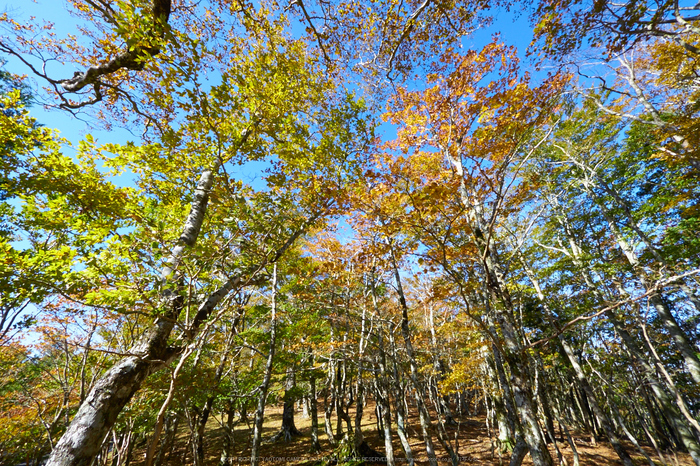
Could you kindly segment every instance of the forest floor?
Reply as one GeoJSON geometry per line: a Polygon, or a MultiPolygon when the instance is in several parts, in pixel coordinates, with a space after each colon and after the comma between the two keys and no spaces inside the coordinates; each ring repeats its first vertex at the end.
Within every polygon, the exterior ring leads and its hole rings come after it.
{"type": "MultiPolygon", "coordinates": [[[[261,447],[261,465],[292,464],[299,466],[322,465],[334,453],[323,430],[323,417],[322,404],[319,400],[319,440],[323,451],[311,454],[311,420],[302,416],[299,410],[295,416],[296,427],[302,435],[295,437],[288,443],[281,441],[272,443],[268,440],[279,432],[282,421],[282,406],[267,406],[263,431],[263,443],[261,447]]],[[[476,416],[462,416],[456,425],[447,428],[453,442],[458,439],[458,454],[462,459],[462,464],[485,465],[508,465],[509,453],[504,453],[499,457],[498,451],[493,450],[484,415],[476,416]]],[[[592,446],[590,436],[575,431],[572,436],[578,452],[580,466],[616,466],[622,464],[608,443],[599,441],[592,446]]],[[[234,464],[250,465],[250,447],[252,435],[252,418],[249,425],[239,421],[235,427],[234,464]]],[[[206,466],[217,466],[225,433],[216,419],[211,419],[205,439],[206,466]]],[[[365,439],[370,447],[384,455],[384,439],[377,429],[374,405],[365,408],[362,426],[365,439]]],[[[186,441],[189,437],[186,425],[181,425],[174,449],[164,463],[169,466],[192,464],[192,454],[186,441]]],[[[414,412],[410,419],[408,431],[416,464],[428,464],[417,417],[414,412]]],[[[690,455],[663,451],[664,459],[663,463],[651,446],[642,446],[656,465],[681,466],[694,466],[690,455]]],[[[557,446],[564,458],[564,466],[574,466],[574,454],[566,438],[557,437],[557,446]]],[[[394,438],[393,447],[397,465],[405,464],[406,460],[394,428],[394,438]]],[[[628,442],[624,442],[636,465],[649,464],[645,458],[628,442]]],[[[436,454],[441,465],[449,465],[449,457],[435,438],[436,454]]],[[[555,447],[550,443],[549,448],[555,463],[559,464],[555,447]]],[[[522,464],[532,465],[529,454],[522,464]]],[[[145,456],[138,451],[135,460],[141,459],[145,456]]],[[[350,416],[354,421],[354,411],[351,407],[350,416]]],[[[334,415],[332,420],[335,431],[336,419],[334,415]]]]}

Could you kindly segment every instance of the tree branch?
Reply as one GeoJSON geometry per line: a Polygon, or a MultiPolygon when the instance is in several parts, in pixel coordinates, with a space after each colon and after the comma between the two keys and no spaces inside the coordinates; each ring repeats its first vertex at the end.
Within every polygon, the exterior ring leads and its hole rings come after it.
{"type": "Polygon", "coordinates": [[[388,65],[387,78],[393,69],[393,63],[395,59],[397,53],[400,46],[407,37],[412,30],[415,24],[415,20],[420,16],[430,3],[431,0],[425,0],[408,19],[405,26],[402,34],[398,40],[395,46],[389,59],[388,65]]]}
{"type": "MultiPolygon", "coordinates": [[[[93,86],[96,96],[86,103],[79,105],[81,106],[93,104],[101,100],[100,89],[100,80],[103,76],[112,74],[122,69],[142,71],[146,60],[160,54],[160,48],[153,46],[140,46],[127,49],[105,63],[92,66],[83,72],[76,72],[72,78],[58,81],[63,89],[68,92],[75,93],[88,86],[93,86]]],[[[159,39],[164,37],[165,27],[168,22],[171,10],[171,0],[153,0],[151,15],[153,22],[153,28],[151,32],[154,38],[159,39]]],[[[108,23],[114,24],[112,11],[106,4],[104,9],[99,7],[93,2],[89,3],[100,12],[108,23]]]]}

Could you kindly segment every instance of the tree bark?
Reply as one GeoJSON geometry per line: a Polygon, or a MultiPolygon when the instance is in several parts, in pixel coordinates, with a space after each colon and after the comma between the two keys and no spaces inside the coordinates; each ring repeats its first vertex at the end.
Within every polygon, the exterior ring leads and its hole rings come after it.
{"type": "Polygon", "coordinates": [[[258,402],[255,417],[251,451],[251,466],[257,466],[259,462],[259,449],[261,441],[263,421],[266,402],[271,380],[276,346],[277,324],[276,308],[277,282],[277,267],[275,263],[273,266],[272,289],[272,295],[270,325],[270,343],[263,381],[259,388],[258,402]]]}
{"type": "MultiPolygon", "coordinates": [[[[393,376],[392,380],[394,385],[395,410],[397,423],[397,431],[406,459],[408,466],[414,466],[414,461],[408,434],[406,428],[406,416],[405,401],[406,393],[405,386],[402,386],[398,371],[398,365],[394,357],[392,364],[393,376]]],[[[396,348],[392,339],[391,338],[392,348],[396,348]]]]}
{"type": "Polygon", "coordinates": [[[109,369],[95,384],[76,414],[72,422],[51,453],[46,466],[89,466],[99,450],[105,437],[114,424],[119,414],[132,397],[140,388],[144,380],[152,373],[168,364],[179,353],[179,349],[168,346],[168,339],[185,301],[179,286],[174,291],[171,286],[171,276],[181,260],[185,249],[194,245],[198,236],[208,205],[209,193],[213,183],[214,173],[207,169],[202,175],[196,188],[193,202],[181,236],[161,274],[165,313],[157,318],[151,328],[143,335],[138,344],[129,351],[130,355],[124,358],[109,369]]]}
{"type": "Polygon", "coordinates": [[[301,435],[301,432],[296,428],[294,419],[295,409],[295,403],[297,401],[293,398],[292,394],[296,384],[293,368],[288,368],[286,378],[282,420],[281,430],[270,439],[273,442],[277,441],[281,439],[286,443],[289,443],[292,439],[292,437],[301,435]]]}
{"type": "Polygon", "coordinates": [[[408,307],[402,285],[397,263],[392,245],[389,243],[394,276],[396,284],[396,288],[402,313],[401,327],[401,331],[408,358],[410,370],[410,377],[415,393],[415,398],[418,411],[421,428],[429,464],[432,466],[437,466],[437,460],[432,438],[431,420],[425,402],[425,387],[420,382],[418,378],[418,368],[411,338],[408,314],[408,307]]]}
{"type": "MultiPolygon", "coordinates": [[[[309,408],[311,420],[311,431],[312,441],[311,450],[314,454],[322,449],[319,442],[318,426],[319,428],[318,417],[317,397],[316,382],[316,377],[312,374],[310,378],[310,406],[309,408]]],[[[313,366],[313,357],[311,363],[313,366]]]]}
{"type": "MultiPolygon", "coordinates": [[[[377,332],[377,340],[379,356],[378,364],[379,368],[379,372],[375,372],[375,398],[377,406],[377,416],[378,422],[384,441],[387,466],[395,466],[395,461],[392,440],[390,402],[390,391],[387,387],[388,381],[388,376],[386,356],[386,352],[384,346],[384,339],[382,335],[382,330],[380,327],[377,332]]],[[[375,302],[375,311],[376,309],[376,300],[375,302]]]]}

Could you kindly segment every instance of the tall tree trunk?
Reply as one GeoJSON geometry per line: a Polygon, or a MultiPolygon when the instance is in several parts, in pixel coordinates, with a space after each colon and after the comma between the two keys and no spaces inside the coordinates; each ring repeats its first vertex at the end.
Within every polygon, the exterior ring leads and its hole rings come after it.
{"type": "Polygon", "coordinates": [[[196,455],[196,463],[202,465],[204,464],[205,457],[204,442],[204,437],[207,425],[213,404],[214,399],[214,395],[210,395],[205,402],[204,406],[200,412],[194,439],[196,455]]]}
{"type": "Polygon", "coordinates": [[[172,449],[174,444],[178,429],[180,416],[178,413],[171,413],[166,419],[164,436],[155,459],[154,466],[160,466],[165,462],[166,458],[172,449]]]}
{"type": "MultiPolygon", "coordinates": [[[[145,379],[152,373],[168,364],[179,353],[179,349],[168,346],[170,334],[184,304],[181,286],[172,287],[172,277],[180,262],[186,248],[192,247],[196,242],[208,205],[209,195],[215,174],[210,170],[205,170],[201,176],[195,191],[191,209],[177,244],[173,249],[167,264],[162,271],[160,279],[164,291],[161,296],[165,311],[129,352],[130,356],[123,358],[108,370],[96,383],[81,405],[72,422],[53,450],[47,462],[47,466],[89,466],[99,450],[105,437],[114,424],[120,412],[138,390],[145,379]]],[[[219,299],[209,304],[214,306],[219,303],[219,299]]]]}
{"type": "Polygon", "coordinates": [[[400,382],[405,377],[399,376],[399,369],[397,359],[397,354],[395,341],[393,337],[393,333],[389,331],[389,339],[392,351],[392,376],[388,376],[393,386],[395,405],[395,410],[397,425],[397,431],[406,459],[408,466],[414,466],[414,460],[408,434],[406,428],[407,409],[406,408],[406,385],[400,382]]]}
{"type": "Polygon", "coordinates": [[[542,414],[545,420],[545,425],[546,433],[552,443],[556,443],[556,438],[552,412],[552,409],[549,402],[549,398],[545,387],[546,383],[546,375],[544,371],[542,363],[538,356],[537,376],[536,378],[537,382],[536,391],[535,391],[542,414]]]}
{"type": "MultiPolygon", "coordinates": [[[[571,347],[563,334],[559,333],[558,338],[560,343],[573,370],[579,385],[585,396],[590,408],[601,423],[604,431],[619,458],[625,466],[634,466],[633,461],[615,433],[610,423],[610,421],[601,408],[586,376],[579,363],[574,351],[571,347]]],[[[540,284],[522,256],[520,258],[529,279],[536,291],[545,313],[546,318],[559,332],[560,328],[548,303],[540,286],[540,284]]],[[[553,432],[553,425],[550,430],[553,432]]]]}
{"type": "MultiPolygon", "coordinates": [[[[448,371],[446,363],[440,356],[440,349],[438,345],[435,327],[434,311],[433,306],[428,304],[428,321],[431,338],[431,342],[434,358],[434,370],[439,381],[443,381],[446,376],[448,371]]],[[[444,418],[444,423],[448,425],[456,425],[450,406],[449,397],[446,395],[440,396],[437,383],[431,385],[435,400],[436,409],[444,418]]]]}
{"type": "Polygon", "coordinates": [[[395,463],[392,439],[390,401],[390,392],[387,387],[388,383],[386,353],[384,347],[384,340],[382,336],[382,328],[378,329],[379,369],[379,373],[375,373],[375,380],[376,394],[375,398],[377,405],[377,418],[381,432],[383,436],[385,447],[385,453],[388,466],[394,466],[395,463]]]}
{"type": "Polygon", "coordinates": [[[335,447],[337,443],[333,430],[331,415],[336,404],[335,401],[335,395],[336,391],[333,387],[335,379],[335,361],[333,358],[329,363],[328,375],[327,380],[326,387],[324,390],[325,394],[324,399],[324,429],[331,447],[335,447]],[[330,393],[330,400],[327,398],[330,393]]]}
{"type": "MultiPolygon", "coordinates": [[[[390,402],[388,398],[388,393],[385,387],[379,388],[378,386],[378,391],[381,390],[376,399],[377,403],[380,408],[379,412],[381,417],[381,425],[385,448],[385,453],[387,460],[387,466],[394,466],[395,462],[392,440],[393,440],[391,419],[390,402]]],[[[379,382],[383,385],[383,382],[379,382]]]]}
{"type": "MultiPolygon", "coordinates": [[[[186,249],[195,244],[207,210],[210,190],[213,184],[214,170],[204,170],[195,190],[191,208],[182,233],[158,279],[162,305],[154,322],[125,357],[109,369],[93,386],[61,439],[54,448],[47,462],[46,466],[88,466],[99,452],[102,442],[116,420],[118,415],[150,374],[169,364],[183,349],[168,346],[168,340],[185,302],[182,280],[177,277],[177,270],[186,249]]],[[[303,233],[320,217],[329,211],[325,207],[312,215],[296,229],[278,249],[264,258],[262,263],[251,266],[231,277],[200,304],[184,335],[184,342],[191,342],[197,335],[201,327],[221,301],[235,289],[255,284],[259,272],[265,265],[277,262],[303,233]]]]}
{"type": "MultiPolygon", "coordinates": [[[[216,370],[213,383],[210,388],[212,392],[216,392],[220,386],[225,369],[229,359],[230,353],[233,347],[234,340],[239,325],[243,317],[244,310],[240,309],[232,323],[230,331],[221,360],[216,370]]],[[[204,464],[204,437],[206,426],[210,416],[216,394],[212,393],[206,400],[201,410],[195,440],[198,464],[204,464]]]]}
{"type": "Polygon", "coordinates": [[[175,369],[172,373],[169,389],[166,398],[161,407],[156,417],[156,421],[152,439],[146,453],[145,466],[151,466],[154,459],[160,438],[161,433],[167,413],[167,410],[175,395],[176,384],[178,379],[179,374],[185,363],[194,350],[194,346],[190,345],[185,351],[175,369]]]}
{"type": "Polygon", "coordinates": [[[257,466],[259,462],[259,450],[261,441],[265,407],[271,379],[276,347],[277,327],[277,318],[276,314],[277,300],[277,264],[273,265],[270,329],[270,343],[263,381],[259,388],[258,402],[255,415],[254,426],[251,450],[251,466],[257,466]]]}
{"type": "MultiPolygon", "coordinates": [[[[364,412],[365,397],[364,376],[364,353],[368,340],[367,307],[363,305],[362,308],[361,323],[360,340],[358,344],[358,370],[356,388],[356,407],[354,425],[354,434],[355,450],[359,452],[363,443],[365,442],[362,430],[362,420],[364,412]]],[[[365,287],[364,293],[371,292],[370,287],[365,287]]]]}
{"type": "MultiPolygon", "coordinates": [[[[501,452],[512,449],[514,450],[513,458],[520,458],[519,453],[515,451],[517,447],[521,449],[523,445],[527,445],[522,433],[523,429],[513,400],[513,394],[511,390],[511,386],[508,380],[503,362],[503,356],[501,350],[493,341],[491,344],[491,357],[487,359],[487,371],[496,372],[491,375],[496,386],[500,388],[499,392],[492,395],[493,408],[496,414],[496,419],[499,429],[498,439],[501,452]]],[[[487,313],[485,320],[489,328],[490,333],[495,334],[496,332],[491,313],[487,313]]],[[[522,459],[516,464],[521,464],[522,459]]]]}
{"type": "Polygon", "coordinates": [[[503,342],[501,352],[510,370],[509,382],[513,393],[513,397],[523,430],[524,438],[535,466],[553,466],[553,460],[547,448],[542,431],[537,419],[530,384],[530,378],[527,353],[523,349],[519,339],[517,330],[511,321],[514,308],[506,284],[503,280],[504,270],[499,261],[498,252],[491,236],[490,226],[485,220],[482,201],[478,198],[478,194],[471,192],[466,180],[461,154],[447,152],[446,156],[452,166],[459,181],[459,198],[465,210],[471,230],[472,241],[477,251],[479,264],[483,269],[483,277],[486,289],[488,290],[495,322],[501,332],[503,342]]]}
{"type": "MultiPolygon", "coordinates": [[[[336,398],[336,412],[337,414],[336,435],[340,436],[343,432],[343,428],[342,423],[345,422],[345,426],[348,433],[351,434],[353,430],[352,421],[346,410],[345,396],[347,392],[347,373],[345,369],[346,365],[346,361],[344,359],[337,369],[337,383],[335,386],[337,387],[336,398]]],[[[351,403],[349,400],[348,407],[351,403]]]]}
{"type": "Polygon", "coordinates": [[[400,276],[393,248],[390,242],[390,250],[396,287],[402,312],[401,331],[408,358],[410,370],[410,379],[413,385],[420,423],[429,463],[432,466],[437,466],[437,460],[432,439],[431,427],[431,422],[425,401],[425,388],[418,378],[418,368],[411,338],[408,314],[408,307],[403,290],[400,276]]]}
{"type": "MultiPolygon", "coordinates": [[[[550,442],[554,445],[558,458],[560,464],[566,464],[566,461],[561,452],[556,439],[556,432],[554,426],[552,410],[549,401],[547,392],[544,387],[544,372],[537,369],[539,373],[537,388],[535,392],[545,419],[546,434],[550,442]]],[[[538,360],[538,364],[541,368],[541,364],[538,360]]]]}
{"type": "Polygon", "coordinates": [[[354,437],[356,450],[360,450],[360,446],[364,441],[364,436],[362,430],[362,420],[364,412],[364,384],[360,381],[358,376],[358,382],[356,398],[356,409],[354,423],[354,437]]]}
{"type": "MultiPolygon", "coordinates": [[[[311,429],[312,442],[311,450],[314,454],[322,449],[319,442],[319,435],[318,410],[317,401],[316,378],[313,373],[310,378],[310,407],[311,429]]],[[[311,362],[313,367],[313,356],[311,362]]]]}

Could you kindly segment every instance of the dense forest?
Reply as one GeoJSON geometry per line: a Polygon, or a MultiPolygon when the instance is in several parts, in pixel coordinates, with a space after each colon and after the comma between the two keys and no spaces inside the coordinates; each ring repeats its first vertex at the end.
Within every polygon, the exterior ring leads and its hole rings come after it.
{"type": "Polygon", "coordinates": [[[576,465],[586,460],[582,443],[608,445],[616,465],[700,464],[700,5],[686,0],[538,0],[534,2],[459,0],[67,0],[76,25],[69,35],[55,28],[50,17],[20,17],[18,5],[0,14],[0,156],[0,464],[110,466],[183,464],[256,465],[271,461],[260,453],[269,445],[306,442],[300,463],[471,464],[463,433],[478,423],[487,434],[493,464],[576,465]],[[33,113],[42,106],[73,124],[84,123],[105,135],[117,127],[130,130],[131,140],[66,140],[33,113]],[[521,43],[508,43],[501,33],[527,23],[521,43]]]}

